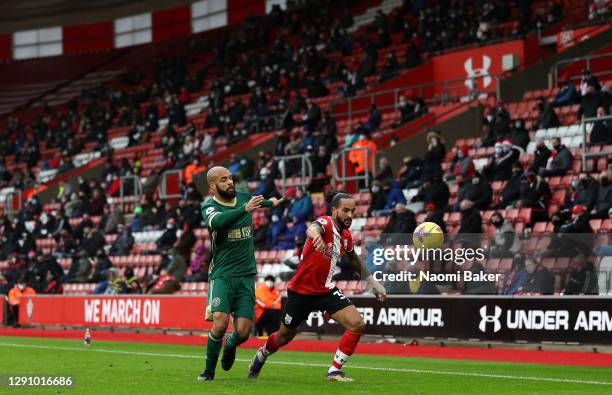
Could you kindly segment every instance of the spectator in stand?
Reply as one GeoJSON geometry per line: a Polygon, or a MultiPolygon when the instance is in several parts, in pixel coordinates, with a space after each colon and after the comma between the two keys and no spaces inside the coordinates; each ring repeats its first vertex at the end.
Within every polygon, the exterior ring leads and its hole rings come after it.
{"type": "Polygon", "coordinates": [[[589,91],[589,87],[592,87],[596,93],[600,92],[601,87],[597,78],[593,75],[591,73],[589,69],[584,68],[582,71],[580,86],[580,92],[581,96],[587,95],[589,91]]]}
{"type": "Polygon", "coordinates": [[[589,224],[590,215],[584,206],[576,205],[571,209],[571,221],[559,227],[559,233],[561,233],[562,242],[566,244],[565,250],[570,253],[565,256],[576,256],[577,254],[581,254],[585,256],[590,256],[592,253],[593,235],[593,230],[589,224]]]}
{"type": "Polygon", "coordinates": [[[489,183],[479,172],[475,172],[471,180],[471,183],[469,183],[465,192],[464,199],[471,201],[475,209],[480,210],[486,210],[489,206],[491,202],[493,193],[491,187],[489,183]]]}
{"type": "Polygon", "coordinates": [[[445,158],[446,154],[446,148],[444,144],[444,141],[440,132],[432,131],[427,134],[428,149],[424,156],[423,161],[422,174],[429,177],[436,175],[438,175],[441,179],[443,175],[441,165],[445,158]]]}
{"type": "Polygon", "coordinates": [[[138,294],[142,293],[141,283],[140,282],[140,278],[135,275],[133,267],[127,267],[124,273],[124,277],[126,288],[126,293],[131,294],[138,294]]]}
{"type": "Polygon", "coordinates": [[[562,76],[562,78],[558,81],[561,86],[558,92],[553,101],[553,106],[557,107],[576,104],[577,102],[578,94],[573,83],[572,82],[567,73],[562,76]]]}
{"type": "Polygon", "coordinates": [[[520,147],[520,148],[524,154],[530,141],[529,131],[525,127],[525,123],[523,119],[519,118],[514,120],[513,127],[510,132],[511,136],[511,142],[513,147],[520,147]]]}
{"type": "Polygon", "coordinates": [[[349,126],[346,135],[345,134],[344,148],[352,147],[359,137],[355,129],[351,126],[349,126]]]}
{"type": "Polygon", "coordinates": [[[368,113],[368,121],[363,125],[366,132],[371,133],[377,130],[382,122],[382,116],[376,107],[376,104],[371,104],[368,113]]]}
{"type": "Polygon", "coordinates": [[[379,81],[381,83],[391,79],[395,77],[399,73],[400,67],[397,59],[394,52],[388,52],[387,59],[380,74],[379,81]]]}
{"type": "Polygon", "coordinates": [[[593,218],[598,218],[605,219],[607,216],[609,210],[612,206],[612,174],[609,170],[605,170],[600,173],[599,180],[599,184],[597,189],[597,193],[594,202],[594,206],[591,214],[593,218]]]}
{"type": "Polygon", "coordinates": [[[205,246],[203,242],[199,242],[196,246],[194,252],[191,257],[190,266],[189,265],[190,275],[184,281],[191,282],[208,282],[208,273],[210,256],[208,250],[205,246]]]}
{"type": "Polygon", "coordinates": [[[118,230],[119,234],[115,241],[112,245],[110,249],[110,256],[123,256],[128,255],[132,249],[135,242],[132,232],[130,227],[124,227],[123,225],[119,225],[118,230]]]}
{"type": "Polygon", "coordinates": [[[385,157],[381,157],[379,160],[379,164],[377,173],[378,173],[374,179],[383,182],[383,183],[390,179],[393,179],[394,177],[393,171],[390,164],[389,160],[385,157]]]}
{"type": "Polygon", "coordinates": [[[290,212],[290,217],[299,217],[307,219],[311,218],[313,214],[313,207],[312,200],[310,194],[305,192],[302,188],[297,188],[295,193],[295,197],[293,200],[290,212]]]}
{"type": "Polygon", "coordinates": [[[437,224],[441,228],[443,233],[446,233],[446,225],[443,219],[443,214],[442,210],[438,209],[434,203],[429,203],[425,205],[426,218],[425,216],[424,222],[432,222],[437,224]]]}
{"type": "Polygon", "coordinates": [[[592,211],[597,197],[598,186],[597,182],[586,173],[581,173],[578,178],[572,179],[570,188],[566,197],[564,205],[566,209],[571,209],[576,205],[581,205],[585,207],[587,211],[592,211]]]}
{"type": "Polygon", "coordinates": [[[357,149],[349,152],[348,157],[351,162],[355,165],[355,171],[357,175],[365,175],[366,173],[372,174],[375,157],[378,152],[378,146],[372,141],[370,136],[362,133],[352,147],[357,149]],[[367,155],[365,154],[367,149],[367,155]]]}
{"type": "Polygon", "coordinates": [[[449,168],[449,172],[445,176],[445,180],[449,181],[454,179],[460,175],[464,179],[468,179],[472,177],[476,168],[472,159],[468,154],[469,150],[469,146],[463,145],[457,149],[453,148],[455,155],[453,159],[449,168]]]}
{"type": "Polygon", "coordinates": [[[443,210],[448,204],[450,196],[450,192],[447,184],[441,180],[437,175],[432,178],[424,181],[416,196],[412,197],[412,203],[422,201],[425,206],[429,203],[433,203],[438,209],[443,210]]]}
{"type": "Polygon", "coordinates": [[[386,201],[384,211],[379,214],[385,215],[390,213],[397,203],[406,204],[406,200],[402,190],[400,189],[399,184],[395,179],[391,179],[386,181],[383,185],[383,189],[385,193],[385,197],[386,201]]]}
{"type": "Polygon", "coordinates": [[[519,199],[517,202],[516,207],[521,208],[546,208],[546,203],[551,195],[550,187],[546,181],[541,177],[530,171],[522,176],[520,188],[519,199]]]}
{"type": "Polygon", "coordinates": [[[385,234],[406,234],[413,233],[416,227],[415,214],[411,211],[407,209],[405,204],[401,203],[396,203],[392,211],[391,216],[389,221],[385,227],[382,233],[385,234]]]}
{"type": "Polygon", "coordinates": [[[513,295],[519,292],[520,289],[526,285],[529,275],[528,271],[525,267],[525,258],[523,255],[519,255],[514,258],[510,271],[507,273],[500,289],[500,294],[505,295],[513,295]]]}
{"type": "Polygon", "coordinates": [[[273,247],[273,249],[278,250],[289,250],[295,248],[295,240],[302,239],[306,237],[306,229],[305,218],[298,216],[293,217],[293,224],[285,233],[280,235],[277,239],[277,243],[273,247]]]}
{"type": "Polygon", "coordinates": [[[315,104],[314,101],[309,98],[307,100],[307,104],[306,113],[303,118],[304,122],[305,130],[308,131],[314,131],[318,126],[321,120],[321,111],[318,105],[315,104]]]}
{"type": "Polygon", "coordinates": [[[534,258],[528,258],[525,263],[526,270],[529,275],[524,285],[519,289],[519,293],[530,294],[538,294],[551,295],[554,291],[554,276],[542,263],[538,263],[534,258]]]}
{"type": "Polygon", "coordinates": [[[502,142],[498,142],[495,146],[495,154],[489,158],[487,165],[483,169],[482,174],[490,181],[506,181],[512,176],[512,164],[519,159],[519,151],[513,148],[510,140],[505,140],[502,142]]]}
{"type": "Polygon", "coordinates": [[[8,314],[8,324],[14,327],[19,327],[19,311],[22,297],[36,294],[35,290],[29,286],[25,275],[22,275],[17,281],[13,287],[8,293],[8,301],[9,309],[8,314]]]}
{"type": "Polygon", "coordinates": [[[88,254],[85,250],[81,250],[78,254],[78,258],[74,259],[72,264],[66,277],[66,282],[75,283],[84,283],[88,280],[92,273],[92,269],[93,267],[91,258],[89,258],[88,254]]]}
{"type": "MultiPolygon", "coordinates": [[[[599,245],[595,250],[595,255],[602,257],[605,256],[612,256],[612,244],[611,242],[612,240],[608,240],[608,244],[599,245]]],[[[608,218],[611,222],[612,220],[612,206],[608,211],[608,218]]]]}
{"type": "Polygon", "coordinates": [[[486,127],[485,131],[486,137],[482,144],[483,147],[493,146],[497,140],[503,140],[506,136],[509,130],[510,118],[510,114],[504,107],[502,103],[499,103],[497,108],[490,108],[487,113],[486,118],[486,127]]]}
{"type": "Polygon", "coordinates": [[[568,295],[597,295],[599,291],[597,273],[594,264],[583,256],[580,256],[572,262],[573,269],[568,280],[567,287],[563,290],[563,294],[568,295]]]}
{"type": "Polygon", "coordinates": [[[174,218],[169,218],[166,223],[166,227],[164,231],[160,237],[156,241],[157,248],[161,250],[171,248],[177,240],[176,231],[176,222],[174,218]]]}
{"type": "Polygon", "coordinates": [[[93,272],[90,278],[89,278],[88,282],[92,283],[96,283],[100,282],[105,277],[106,271],[112,267],[112,263],[108,257],[105,253],[103,249],[99,249],[93,258],[92,263],[94,267],[93,272]]]}
{"type": "Polygon", "coordinates": [[[536,104],[536,108],[539,112],[538,115],[537,120],[534,125],[534,130],[551,128],[558,127],[560,124],[558,117],[553,108],[552,104],[543,97],[539,97],[536,104]]]}
{"type": "Polygon", "coordinates": [[[509,208],[513,207],[516,202],[520,197],[520,193],[521,181],[523,173],[523,168],[519,162],[515,162],[512,166],[512,175],[507,181],[500,193],[499,198],[499,202],[497,206],[498,209],[502,209],[509,208]]]}
{"type": "Polygon", "coordinates": [[[267,275],[262,283],[258,285],[255,291],[255,328],[259,336],[263,335],[264,330],[268,336],[277,331],[279,326],[281,311],[281,296],[280,292],[275,285],[276,278],[271,275],[267,275]]]}
{"type": "Polygon", "coordinates": [[[512,257],[518,253],[520,249],[520,239],[511,223],[505,220],[499,212],[495,212],[491,218],[491,222],[495,228],[493,235],[493,244],[490,248],[490,256],[494,258],[499,258],[512,257]]]}
{"type": "Polygon", "coordinates": [[[187,272],[187,265],[186,261],[184,257],[177,249],[173,248],[170,252],[170,262],[167,268],[168,275],[172,276],[178,283],[182,282],[187,272]]]}
{"type": "Polygon", "coordinates": [[[96,288],[95,293],[101,293],[107,295],[112,295],[125,294],[127,291],[127,285],[123,276],[119,272],[116,268],[110,268],[106,273],[106,281],[99,284],[96,288]]]}
{"type": "Polygon", "coordinates": [[[403,165],[399,173],[399,180],[401,188],[411,188],[418,187],[422,184],[420,181],[422,177],[421,171],[422,161],[420,158],[413,158],[406,156],[403,160],[403,165]]]}
{"type": "Polygon", "coordinates": [[[386,196],[387,192],[383,188],[383,183],[377,180],[374,180],[371,190],[372,195],[369,208],[368,207],[367,217],[373,216],[377,212],[384,209],[386,202],[386,196]]]}
{"type": "MultiPolygon", "coordinates": [[[[612,120],[602,120],[593,123],[593,127],[590,135],[589,146],[600,146],[612,144],[612,120]]],[[[604,106],[598,106],[596,112],[597,118],[602,118],[608,116],[608,115],[604,106]]]]}
{"type": "Polygon", "coordinates": [[[543,140],[539,140],[536,144],[536,149],[534,155],[534,160],[530,167],[529,166],[529,171],[532,171],[538,175],[541,168],[545,168],[548,161],[551,155],[551,151],[547,148],[543,140]]]}
{"type": "Polygon", "coordinates": [[[581,99],[581,103],[577,115],[579,120],[583,118],[591,118],[596,116],[597,108],[602,105],[601,94],[593,83],[590,81],[586,83],[581,99]]]}
{"type": "Polygon", "coordinates": [[[287,227],[287,223],[285,219],[280,217],[278,214],[273,214],[271,218],[271,224],[268,229],[267,238],[267,247],[272,249],[272,246],[276,245],[280,238],[286,231],[287,227]]]}
{"type": "Polygon", "coordinates": [[[104,247],[105,241],[104,237],[96,227],[92,226],[86,226],[84,232],[84,237],[79,246],[82,251],[85,251],[88,257],[92,257],[95,256],[96,252],[104,247]]]}
{"type": "MultiPolygon", "coordinates": [[[[461,293],[470,295],[473,294],[496,294],[497,290],[494,284],[490,281],[479,281],[473,280],[468,282],[464,282],[463,292],[461,293]]],[[[480,276],[485,273],[486,273],[482,264],[478,261],[473,261],[472,265],[470,266],[469,270],[472,274],[480,276]]],[[[477,278],[474,275],[473,278],[477,278]]]]}
{"type": "Polygon", "coordinates": [[[464,234],[478,234],[482,233],[482,220],[481,216],[479,212],[475,207],[473,202],[469,200],[463,200],[460,204],[461,216],[460,225],[457,238],[460,240],[455,242],[463,242],[468,240],[459,236],[459,235],[464,234]]]}
{"type": "Polygon", "coordinates": [[[561,144],[561,140],[556,136],[552,141],[553,150],[550,157],[547,162],[546,168],[540,169],[539,173],[541,177],[563,176],[569,171],[572,165],[573,158],[571,153],[567,147],[561,144]]]}
{"type": "Polygon", "coordinates": [[[105,212],[102,218],[100,225],[102,230],[104,234],[114,234],[118,233],[118,229],[119,225],[123,225],[124,219],[123,212],[120,205],[114,207],[107,205],[105,207],[105,212]]]}

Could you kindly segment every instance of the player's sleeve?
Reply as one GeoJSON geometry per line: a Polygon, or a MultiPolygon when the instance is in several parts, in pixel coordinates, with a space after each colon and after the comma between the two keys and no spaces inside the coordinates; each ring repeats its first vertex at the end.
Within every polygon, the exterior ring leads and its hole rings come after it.
{"type": "MultiPolygon", "coordinates": [[[[262,203],[262,207],[273,207],[273,202],[267,199],[264,199],[262,203]]],[[[246,192],[242,192],[243,196],[244,194],[243,198],[248,202],[252,197],[252,196],[250,193],[246,192]]]]}
{"type": "Polygon", "coordinates": [[[227,228],[246,213],[244,206],[244,204],[236,208],[222,213],[216,210],[214,206],[204,206],[202,210],[202,214],[206,225],[212,230],[219,230],[227,228]]]}
{"type": "Polygon", "coordinates": [[[321,228],[323,233],[327,233],[328,234],[333,231],[331,230],[333,225],[330,217],[326,216],[323,216],[316,219],[315,223],[317,223],[321,228]]]}

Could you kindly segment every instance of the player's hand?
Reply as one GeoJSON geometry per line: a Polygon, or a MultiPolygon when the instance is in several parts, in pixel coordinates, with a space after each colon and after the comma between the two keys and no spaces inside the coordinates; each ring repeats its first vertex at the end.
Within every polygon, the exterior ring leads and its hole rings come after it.
{"type": "Polygon", "coordinates": [[[325,243],[322,238],[320,234],[317,234],[317,235],[313,237],[313,245],[316,251],[323,253],[325,248],[325,243]]]}
{"type": "Polygon", "coordinates": [[[272,203],[275,208],[277,206],[284,201],[284,198],[278,199],[273,197],[269,199],[272,203]]]}
{"type": "Polygon", "coordinates": [[[260,195],[256,195],[258,196],[254,196],[246,203],[245,207],[245,211],[248,212],[252,212],[257,209],[261,207],[262,203],[263,203],[264,197],[260,195]]]}
{"type": "Polygon", "coordinates": [[[386,298],[386,291],[384,287],[370,275],[367,279],[367,281],[372,288],[372,290],[374,294],[378,301],[383,302],[386,298]]]}

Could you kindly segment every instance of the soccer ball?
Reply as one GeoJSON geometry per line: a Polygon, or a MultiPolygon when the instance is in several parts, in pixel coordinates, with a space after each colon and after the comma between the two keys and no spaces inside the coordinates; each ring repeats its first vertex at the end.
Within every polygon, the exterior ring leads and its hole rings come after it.
{"type": "Polygon", "coordinates": [[[442,230],[438,224],[431,222],[425,222],[419,225],[418,225],[413,234],[413,243],[415,247],[422,249],[436,249],[442,247],[444,240],[444,234],[442,230]]]}

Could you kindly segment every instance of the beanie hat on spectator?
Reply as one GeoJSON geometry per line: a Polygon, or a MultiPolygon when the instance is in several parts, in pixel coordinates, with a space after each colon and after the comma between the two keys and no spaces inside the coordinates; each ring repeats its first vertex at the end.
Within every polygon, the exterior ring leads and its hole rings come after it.
{"type": "Polygon", "coordinates": [[[134,214],[137,215],[143,214],[142,213],[142,207],[136,207],[134,210],[134,214]]]}
{"type": "Polygon", "coordinates": [[[575,205],[572,209],[572,213],[575,214],[580,215],[584,213],[585,212],[585,208],[583,205],[577,204],[579,205],[575,205]]]}

